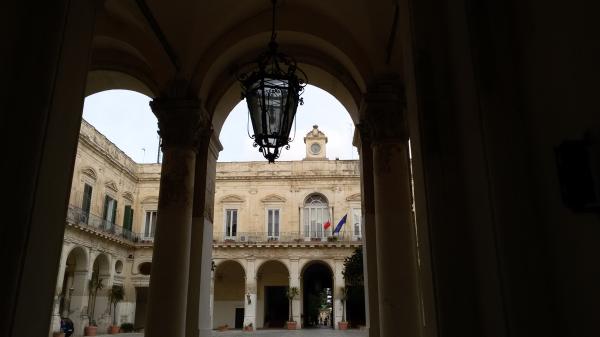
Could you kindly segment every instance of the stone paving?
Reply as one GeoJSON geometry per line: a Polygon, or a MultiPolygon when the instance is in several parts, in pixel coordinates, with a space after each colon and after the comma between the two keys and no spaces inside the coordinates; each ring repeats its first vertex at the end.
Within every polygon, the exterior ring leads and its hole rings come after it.
{"type": "MultiPolygon", "coordinates": [[[[252,332],[246,332],[239,330],[232,330],[221,332],[217,331],[213,331],[212,337],[230,337],[234,336],[255,337],[274,337],[279,336],[288,337],[367,337],[367,331],[363,330],[345,330],[345,331],[329,329],[311,329],[287,330],[270,330],[260,330],[252,332]]],[[[109,335],[97,335],[103,337],[143,337],[143,333],[121,333],[123,334],[109,335]]]]}

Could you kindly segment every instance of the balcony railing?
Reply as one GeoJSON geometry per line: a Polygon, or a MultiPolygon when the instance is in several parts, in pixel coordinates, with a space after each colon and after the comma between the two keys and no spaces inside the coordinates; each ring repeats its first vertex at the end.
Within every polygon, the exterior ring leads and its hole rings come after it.
{"type": "Polygon", "coordinates": [[[71,205],[69,205],[67,216],[67,221],[76,225],[88,227],[105,233],[114,235],[127,240],[134,242],[142,241],[142,236],[138,233],[133,232],[118,225],[86,211],[78,207],[71,205]]]}
{"type": "Polygon", "coordinates": [[[259,232],[238,232],[233,236],[223,232],[213,232],[213,243],[226,243],[230,242],[235,243],[304,243],[310,242],[313,243],[330,243],[334,242],[355,243],[361,243],[363,239],[359,236],[356,236],[349,232],[344,232],[334,235],[327,235],[320,232],[311,233],[297,232],[279,232],[277,236],[275,233],[259,232]]]}

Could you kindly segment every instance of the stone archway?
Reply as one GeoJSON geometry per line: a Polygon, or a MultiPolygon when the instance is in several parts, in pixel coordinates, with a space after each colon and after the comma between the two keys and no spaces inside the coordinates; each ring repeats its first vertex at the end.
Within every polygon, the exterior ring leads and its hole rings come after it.
{"type": "Polygon", "coordinates": [[[334,328],[334,275],[330,266],[326,263],[322,261],[313,261],[306,264],[303,269],[301,275],[302,280],[301,284],[302,290],[302,323],[304,328],[310,328],[326,326],[334,328]]]}
{"type": "Polygon", "coordinates": [[[88,257],[83,247],[77,246],[70,251],[66,260],[66,266],[62,286],[61,298],[59,312],[61,317],[67,317],[73,321],[75,331],[82,332],[85,324],[83,317],[88,313],[85,310],[87,306],[87,291],[88,281],[87,277],[89,268],[88,261],[88,257]]]}
{"type": "Polygon", "coordinates": [[[287,267],[281,261],[273,260],[269,260],[260,265],[257,272],[257,327],[270,328],[283,328],[289,317],[289,304],[286,296],[286,292],[289,285],[289,281],[290,275],[287,267]]]}
{"type": "Polygon", "coordinates": [[[111,276],[111,266],[109,257],[105,253],[100,253],[94,260],[92,267],[92,271],[88,285],[88,295],[90,296],[88,306],[89,322],[95,321],[101,331],[106,329],[110,323],[110,315],[108,315],[108,308],[109,304],[108,297],[108,292],[112,283],[111,276]],[[94,289],[96,284],[99,284],[98,289],[94,289]]]}
{"type": "Polygon", "coordinates": [[[245,292],[245,281],[246,273],[244,268],[239,262],[232,260],[228,260],[218,264],[215,271],[214,278],[213,327],[218,328],[226,325],[230,328],[243,328],[245,292]]]}

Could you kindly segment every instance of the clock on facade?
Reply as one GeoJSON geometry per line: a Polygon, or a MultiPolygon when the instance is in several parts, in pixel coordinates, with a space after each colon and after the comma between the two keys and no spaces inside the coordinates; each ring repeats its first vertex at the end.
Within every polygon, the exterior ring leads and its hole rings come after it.
{"type": "Polygon", "coordinates": [[[320,152],[321,148],[321,146],[317,143],[313,143],[311,146],[311,152],[316,155],[317,154],[320,152]]]}

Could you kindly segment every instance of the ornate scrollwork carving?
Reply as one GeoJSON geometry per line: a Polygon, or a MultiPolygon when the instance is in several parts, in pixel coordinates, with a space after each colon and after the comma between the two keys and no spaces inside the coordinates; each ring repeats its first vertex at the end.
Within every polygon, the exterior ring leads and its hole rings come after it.
{"type": "Polygon", "coordinates": [[[207,113],[203,110],[199,100],[195,99],[181,98],[156,98],[150,104],[151,107],[158,120],[159,134],[162,139],[161,147],[165,150],[170,147],[188,147],[197,149],[200,144],[210,137],[212,131],[210,118],[207,113]]]}
{"type": "Polygon", "coordinates": [[[386,78],[378,81],[370,87],[361,104],[361,120],[359,130],[362,139],[373,144],[380,143],[394,143],[407,141],[409,137],[406,116],[406,102],[404,89],[400,81],[396,78],[386,78]]]}

